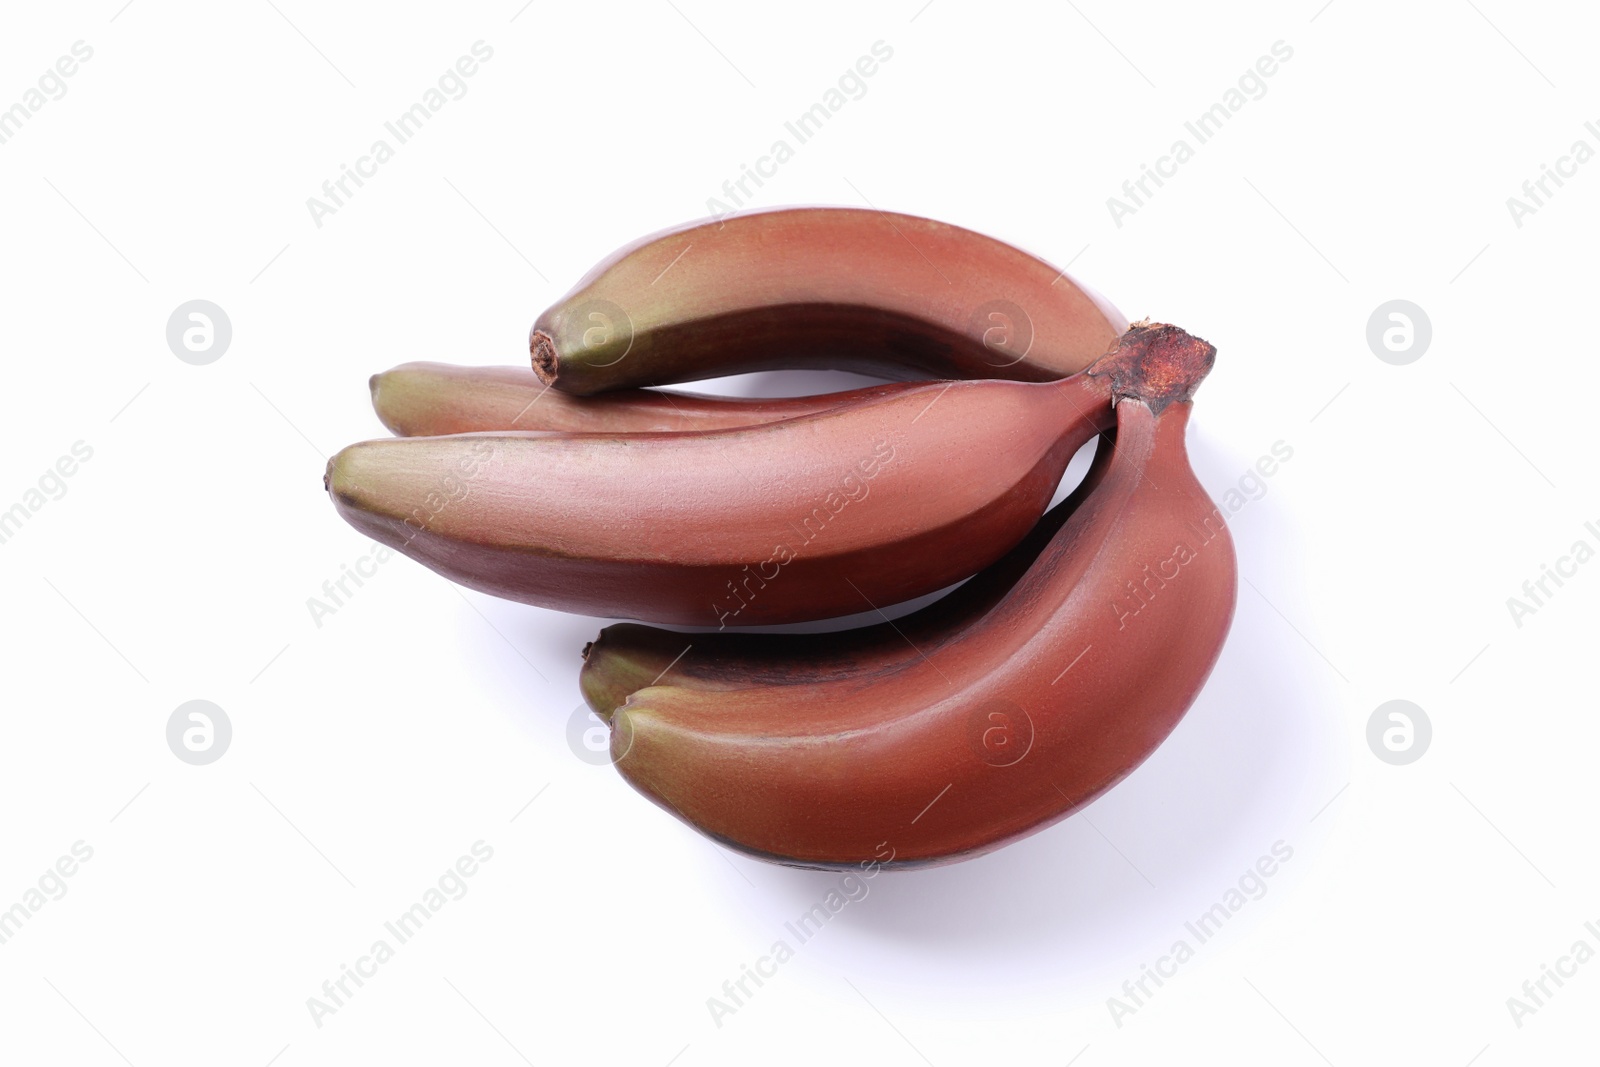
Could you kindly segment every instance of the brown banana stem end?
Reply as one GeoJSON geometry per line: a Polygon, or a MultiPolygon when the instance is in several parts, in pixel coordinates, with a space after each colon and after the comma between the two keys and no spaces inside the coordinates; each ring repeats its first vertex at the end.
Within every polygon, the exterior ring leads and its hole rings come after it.
{"type": "Polygon", "coordinates": [[[542,330],[535,329],[530,335],[530,352],[533,369],[542,383],[548,386],[553,385],[556,379],[558,367],[556,349],[552,338],[542,330]]]}
{"type": "Polygon", "coordinates": [[[1157,415],[1171,403],[1188,401],[1213,367],[1216,350],[1214,346],[1176,326],[1142,320],[1134,323],[1106,355],[1102,356],[1087,372],[1091,376],[1107,377],[1111,381],[1114,401],[1129,397],[1143,400],[1157,415]]]}

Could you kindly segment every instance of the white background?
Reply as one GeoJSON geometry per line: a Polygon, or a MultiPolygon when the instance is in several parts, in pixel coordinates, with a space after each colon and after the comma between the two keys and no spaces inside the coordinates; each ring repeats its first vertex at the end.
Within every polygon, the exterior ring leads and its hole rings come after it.
{"type": "MultiPolygon", "coordinates": [[[[0,1060],[69,1064],[634,1063],[1134,1064],[1191,1060],[1287,1064],[1592,1062],[1600,962],[1587,964],[1519,1027],[1505,1003],[1600,922],[1593,659],[1600,564],[1587,564],[1519,628],[1505,602],[1600,521],[1592,470],[1598,163],[1589,163],[1518,227],[1505,202],[1600,120],[1592,12],[1500,0],[1207,5],[735,3],[348,5],[111,1],[8,8],[0,41],[0,108],[13,104],[79,39],[94,55],[0,151],[6,446],[0,453],[0,511],[18,502],[81,439],[94,454],[0,551],[6,706],[0,761],[0,909],[12,905],[80,839],[94,854],[0,951],[0,1060]],[[319,484],[326,456],[382,429],[368,407],[366,376],[407,359],[519,364],[529,324],[594,262],[633,237],[692,219],[880,39],[894,55],[751,202],[861,204],[932,216],[1006,238],[1071,269],[1128,313],[1182,324],[1220,348],[1191,430],[1196,469],[1218,496],[1281,440],[1294,454],[1232,520],[1242,568],[1238,620],[1213,679],[1175,735],[1136,774],[1079,816],[986,858],[934,871],[883,874],[720,1027],[705,1004],[838,880],[723,852],[568,749],[579,648],[603,624],[470,594],[397,557],[319,628],[306,603],[370,546],[336,517],[319,484]],[[422,132],[320,228],[305,204],[480,39],[494,55],[422,132]],[[320,1027],[306,1005],[479,839],[495,850],[468,888],[320,1027]],[[1214,139],[1119,227],[1106,204],[1280,40],[1294,53],[1214,139]],[[1107,1005],[1279,840],[1294,852],[1266,887],[1131,1015],[1107,1005]],[[232,747],[212,766],[186,766],[166,746],[167,717],[189,699],[214,700],[233,721],[232,747]],[[234,340],[217,363],[192,367],[167,349],[167,316],[196,297],[225,308],[234,340]],[[1391,767],[1367,748],[1368,716],[1397,697],[1422,706],[1435,733],[1420,761],[1391,767]],[[1367,346],[1368,315],[1397,297],[1426,310],[1434,339],[1416,363],[1388,365],[1367,346]]],[[[792,392],[840,383],[769,375],[739,387],[792,392]]]]}

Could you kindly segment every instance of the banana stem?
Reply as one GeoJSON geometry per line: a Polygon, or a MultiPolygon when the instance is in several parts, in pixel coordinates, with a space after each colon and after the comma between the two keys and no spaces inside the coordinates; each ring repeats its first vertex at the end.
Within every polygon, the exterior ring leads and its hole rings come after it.
{"type": "Polygon", "coordinates": [[[1171,403],[1188,401],[1213,367],[1216,350],[1214,346],[1173,325],[1141,320],[1130,327],[1109,351],[1084,372],[1087,376],[1110,380],[1113,405],[1119,400],[1130,397],[1142,400],[1158,415],[1171,403]]]}

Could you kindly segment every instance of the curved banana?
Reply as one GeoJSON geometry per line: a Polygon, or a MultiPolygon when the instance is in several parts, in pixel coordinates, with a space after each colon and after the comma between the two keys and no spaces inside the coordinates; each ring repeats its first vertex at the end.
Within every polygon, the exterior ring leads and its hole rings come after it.
{"type": "MultiPolygon", "coordinates": [[[[882,862],[888,848],[891,866],[931,865],[971,857],[1043,828],[1076,811],[1126,776],[1160,744],[1191,704],[1220,653],[1235,607],[1237,566],[1224,518],[1192,475],[1183,443],[1190,407],[1183,389],[1168,395],[1124,395],[1117,404],[1117,437],[1106,474],[1017,583],[981,617],[931,651],[881,672],[793,684],[778,680],[722,690],[664,683],[639,690],[611,715],[613,760],[624,778],[655,802],[716,840],[757,857],[799,866],[823,868],[882,862]]],[[[1209,365],[1211,347],[1171,327],[1159,327],[1146,340],[1169,367],[1209,365]]]]}
{"type": "Polygon", "coordinates": [[[983,380],[910,385],[776,423],[704,432],[627,434],[494,433],[378,440],[349,446],[331,460],[324,480],[339,511],[353,526],[463,584],[513,600],[595,615],[716,627],[813,620],[858,612],[936,591],[989,565],[1020,541],[1042,513],[1074,452],[1114,418],[1110,402],[1131,375],[1145,381],[1156,364],[1143,326],[1086,373],[1049,384],[983,380]]]}
{"type": "Polygon", "coordinates": [[[585,701],[604,720],[635,691],[663,682],[694,689],[733,689],[762,684],[797,685],[881,675],[935,651],[975,622],[1012,589],[1101,480],[1110,464],[1114,431],[1105,432],[1084,478],[1066,499],[1046,513],[1021,542],[1000,559],[936,601],[897,619],[859,628],[815,633],[685,632],[632,623],[610,624],[584,650],[579,682],[585,701]]]}
{"type": "Polygon", "coordinates": [[[875,386],[823,395],[782,398],[740,398],[654,390],[622,390],[595,398],[576,397],[544,385],[530,368],[507,366],[466,367],[432,362],[411,362],[372,376],[369,383],[374,409],[385,426],[398,436],[427,436],[511,430],[624,433],[711,430],[779,421],[861,399],[891,395],[905,387],[896,385],[875,386]]]}
{"type": "Polygon", "coordinates": [[[1055,380],[1085,369],[1129,326],[1119,311],[1050,265],[1004,242],[934,220],[867,209],[795,207],[679,226],[624,247],[590,271],[567,296],[539,316],[530,334],[531,362],[542,380],[572,394],[689,381],[755,370],[811,367],[852,370],[887,378],[1004,378],[1027,381],[1055,380]]]}

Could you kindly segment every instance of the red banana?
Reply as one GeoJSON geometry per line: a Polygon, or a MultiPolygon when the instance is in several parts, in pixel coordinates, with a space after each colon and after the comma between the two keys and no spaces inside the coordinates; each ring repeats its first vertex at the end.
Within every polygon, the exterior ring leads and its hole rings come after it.
{"type": "Polygon", "coordinates": [[[506,366],[469,367],[429,362],[412,362],[372,376],[369,384],[374,408],[383,424],[398,436],[429,436],[510,430],[623,433],[710,430],[767,423],[813,413],[854,401],[898,393],[904,386],[883,385],[821,395],[780,398],[742,398],[650,389],[621,390],[598,397],[576,397],[542,384],[530,368],[506,366]]]}
{"type": "Polygon", "coordinates": [[[1212,357],[1212,347],[1172,327],[1149,327],[1131,342],[1144,348],[1146,376],[1134,390],[1118,390],[1116,444],[1103,478],[999,602],[934,648],[882,671],[792,682],[780,676],[729,688],[664,683],[637,690],[611,716],[613,759],[626,780],[666,809],[724,844],[759,857],[800,866],[835,867],[881,862],[888,847],[892,865],[930,865],[977,855],[1065,818],[1126,776],[1167,736],[1194,699],[1220,653],[1236,602],[1236,561],[1223,517],[1194,478],[1184,447],[1190,392],[1212,357]]]}
{"type": "Polygon", "coordinates": [[[1004,378],[1033,382],[1059,379],[1087,368],[1128,326],[1121,313],[1055,268],[1004,242],[935,220],[873,210],[845,208],[798,208],[758,212],[671,229],[624,247],[590,271],[567,296],[539,316],[529,337],[533,366],[543,380],[573,394],[688,381],[756,370],[813,367],[852,370],[887,378],[1004,378]]]}

